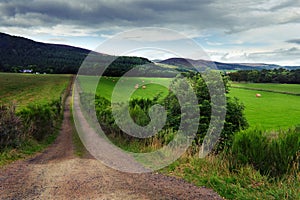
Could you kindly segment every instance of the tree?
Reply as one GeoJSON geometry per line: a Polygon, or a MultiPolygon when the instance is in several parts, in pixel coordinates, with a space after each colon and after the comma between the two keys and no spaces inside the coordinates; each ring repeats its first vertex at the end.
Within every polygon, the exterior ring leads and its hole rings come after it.
{"type": "MultiPolygon", "coordinates": [[[[228,82],[227,77],[223,77],[224,89],[223,91],[219,84],[217,80],[206,80],[212,82],[208,83],[214,87],[209,90],[208,85],[204,80],[201,74],[197,73],[197,74],[188,73],[186,76],[195,93],[197,97],[200,110],[200,115],[198,128],[197,135],[195,139],[195,144],[201,145],[206,134],[212,119],[211,116],[211,111],[213,106],[218,106],[217,110],[221,112],[225,109],[227,110],[223,129],[219,138],[217,147],[214,149],[217,151],[223,150],[225,146],[231,144],[233,134],[241,130],[241,129],[245,129],[248,125],[244,115],[244,106],[235,98],[226,97],[226,108],[221,105],[213,105],[211,99],[212,95],[220,94],[222,92],[229,91],[228,82]],[[210,90],[214,90],[213,94],[208,93],[210,90]]],[[[181,111],[179,103],[174,93],[170,92],[166,98],[164,103],[168,112],[168,125],[169,127],[178,129],[182,115],[185,115],[181,111]]],[[[219,127],[222,119],[218,119],[219,116],[214,116],[214,122],[212,126],[219,127]]],[[[181,79],[177,79],[173,85],[180,85],[181,79]]],[[[217,72],[209,72],[212,73],[219,73],[217,72]]]]}

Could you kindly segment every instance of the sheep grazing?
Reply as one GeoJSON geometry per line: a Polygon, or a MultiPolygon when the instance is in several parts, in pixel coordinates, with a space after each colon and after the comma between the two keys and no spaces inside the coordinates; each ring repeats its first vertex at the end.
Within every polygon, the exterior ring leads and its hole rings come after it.
{"type": "Polygon", "coordinates": [[[143,87],[142,85],[142,89],[146,89],[146,88],[145,84],[143,87]]]}
{"type": "Polygon", "coordinates": [[[256,94],[256,97],[261,97],[261,94],[256,94]]]}
{"type": "Polygon", "coordinates": [[[139,84],[136,84],[135,87],[135,89],[138,89],[139,88],[139,84]]]}

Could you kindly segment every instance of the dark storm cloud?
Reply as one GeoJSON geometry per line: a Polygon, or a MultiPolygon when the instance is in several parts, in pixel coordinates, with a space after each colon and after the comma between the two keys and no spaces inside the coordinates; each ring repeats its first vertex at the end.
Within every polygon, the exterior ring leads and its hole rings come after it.
{"type": "Polygon", "coordinates": [[[293,16],[284,8],[299,7],[298,1],[288,1],[272,6],[267,9],[259,5],[264,3],[264,1],[258,2],[227,0],[229,1],[216,0],[212,1],[208,0],[199,1],[193,0],[184,1],[178,0],[170,0],[160,1],[156,0],[148,1],[131,0],[125,1],[120,0],[114,1],[105,1],[107,0],[96,1],[86,0],[88,1],[75,0],[71,1],[55,0],[31,0],[19,1],[13,0],[11,1],[2,1],[0,4],[0,26],[17,26],[28,27],[56,25],[74,25],[84,27],[92,27],[96,29],[102,29],[114,27],[134,27],[147,26],[170,27],[176,26],[200,30],[212,28],[216,29],[220,29],[228,33],[235,33],[253,28],[266,26],[272,24],[276,24],[294,22],[300,21],[300,17],[296,12],[293,16]],[[285,10],[277,16],[273,14],[271,10],[285,10]]]}
{"type": "MultiPolygon", "coordinates": [[[[204,28],[205,27],[221,26],[223,28],[232,24],[231,19],[227,19],[224,11],[216,9],[211,5],[210,1],[187,1],[115,1],[111,2],[107,1],[89,2],[83,4],[78,1],[72,1],[72,3],[68,3],[65,1],[36,1],[32,0],[25,3],[20,1],[12,1],[5,3],[1,3],[0,10],[2,14],[1,24],[5,24],[5,20],[11,23],[13,18],[17,26],[21,24],[17,21],[23,21],[19,18],[30,20],[30,14],[38,14],[44,17],[45,24],[54,23],[60,20],[60,23],[72,23],[78,25],[98,25],[109,24],[117,26],[127,25],[138,26],[156,26],[168,24],[185,24],[204,28]]],[[[31,26],[35,26],[35,24],[31,24],[31,26]]]]}
{"type": "MultiPolygon", "coordinates": [[[[139,25],[149,26],[154,25],[161,25],[169,23],[179,23],[185,21],[186,24],[192,24],[200,18],[205,18],[210,19],[206,24],[213,21],[217,23],[217,19],[221,15],[216,15],[206,6],[209,5],[208,1],[204,1],[200,3],[185,1],[151,1],[147,2],[143,1],[102,1],[81,3],[78,1],[72,1],[72,3],[68,3],[65,1],[32,1],[34,0],[25,2],[13,1],[1,4],[0,10],[2,14],[2,18],[7,20],[11,18],[18,20],[18,16],[26,17],[26,14],[31,13],[45,15],[49,17],[45,22],[47,23],[54,21],[61,20],[61,23],[72,23],[82,25],[97,25],[108,24],[122,26],[122,23],[130,24],[134,26],[139,25]]],[[[36,24],[32,24],[33,27],[36,24]]]]}

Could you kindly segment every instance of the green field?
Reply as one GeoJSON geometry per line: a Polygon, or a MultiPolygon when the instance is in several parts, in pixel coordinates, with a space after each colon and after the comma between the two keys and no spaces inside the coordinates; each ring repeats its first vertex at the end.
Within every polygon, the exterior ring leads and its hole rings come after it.
{"type": "Polygon", "coordinates": [[[241,88],[258,90],[262,90],[278,92],[295,94],[300,95],[300,84],[284,84],[266,83],[231,83],[231,85],[232,87],[241,88]]]}
{"type": "MultiPolygon", "coordinates": [[[[273,130],[282,128],[284,129],[292,127],[300,124],[300,96],[295,95],[283,94],[284,93],[300,94],[300,85],[292,84],[249,84],[231,83],[236,88],[231,88],[229,96],[238,98],[245,106],[245,114],[251,128],[252,127],[259,127],[264,129],[273,130]],[[258,93],[262,95],[259,99],[255,95],[258,93]],[[267,92],[269,91],[275,91],[273,92],[267,92]]],[[[168,91],[166,86],[170,83],[171,79],[165,78],[137,78],[135,77],[125,78],[121,80],[119,78],[111,77],[101,77],[97,90],[97,94],[110,100],[112,93],[117,82],[119,81],[120,85],[123,89],[116,93],[116,98],[120,101],[125,100],[124,96],[128,95],[128,89],[134,89],[135,84],[139,84],[139,88],[135,90],[131,97],[146,98],[152,98],[160,93],[162,98],[167,95],[168,91]],[[146,89],[142,89],[142,85],[147,85],[146,89]]],[[[81,76],[80,78],[82,85],[84,91],[90,91],[91,85],[97,81],[95,77],[87,76],[81,76]]]]}
{"type": "MultiPolygon", "coordinates": [[[[272,130],[281,128],[285,129],[300,124],[300,96],[270,92],[253,90],[237,88],[230,88],[230,96],[238,98],[245,106],[245,112],[248,123],[252,128],[257,126],[265,129],[272,130]],[[260,98],[255,97],[257,93],[261,94],[260,98]]],[[[297,88],[300,88],[299,85],[278,85],[260,84],[256,85],[252,84],[247,85],[247,87],[259,88],[261,86],[262,89],[267,89],[265,88],[276,90],[274,91],[287,92],[291,91],[293,92],[297,92],[297,88]]],[[[245,84],[242,85],[245,86],[245,84]]]]}
{"type": "Polygon", "coordinates": [[[71,75],[59,75],[27,74],[20,74],[0,73],[0,104],[8,104],[15,103],[19,109],[25,106],[30,103],[45,103],[50,101],[54,99],[59,99],[62,93],[67,86],[70,80],[71,75]]]}
{"type": "MultiPolygon", "coordinates": [[[[134,77],[122,78],[122,79],[114,77],[102,77],[99,82],[97,89],[96,94],[110,100],[114,89],[117,83],[120,84],[120,90],[114,94],[118,101],[125,101],[124,97],[128,95],[132,98],[149,98],[151,99],[157,95],[161,95],[161,97],[165,97],[168,93],[168,86],[171,80],[172,79],[166,78],[142,78],[134,77]],[[138,89],[134,89],[137,83],[139,85],[138,89]],[[144,90],[142,86],[147,86],[144,90]],[[130,95],[132,89],[132,95],[130,95]]],[[[92,86],[97,80],[97,78],[92,76],[80,76],[79,80],[81,84],[82,90],[86,92],[93,92],[91,88],[94,86],[92,86]]]]}

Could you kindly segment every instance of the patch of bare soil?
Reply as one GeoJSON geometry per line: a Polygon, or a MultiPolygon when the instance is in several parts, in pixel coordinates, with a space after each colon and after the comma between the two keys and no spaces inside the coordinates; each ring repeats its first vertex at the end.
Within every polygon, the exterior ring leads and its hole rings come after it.
{"type": "Polygon", "coordinates": [[[184,181],[183,180],[154,173],[136,174],[131,174],[117,171],[107,167],[97,160],[92,158],[92,156],[86,156],[83,158],[79,158],[74,155],[72,140],[72,128],[69,100],[71,100],[69,95],[64,112],[64,119],[60,134],[52,145],[43,152],[32,158],[25,160],[21,160],[0,169],[0,199],[223,199],[211,189],[197,187],[184,181]]]}

